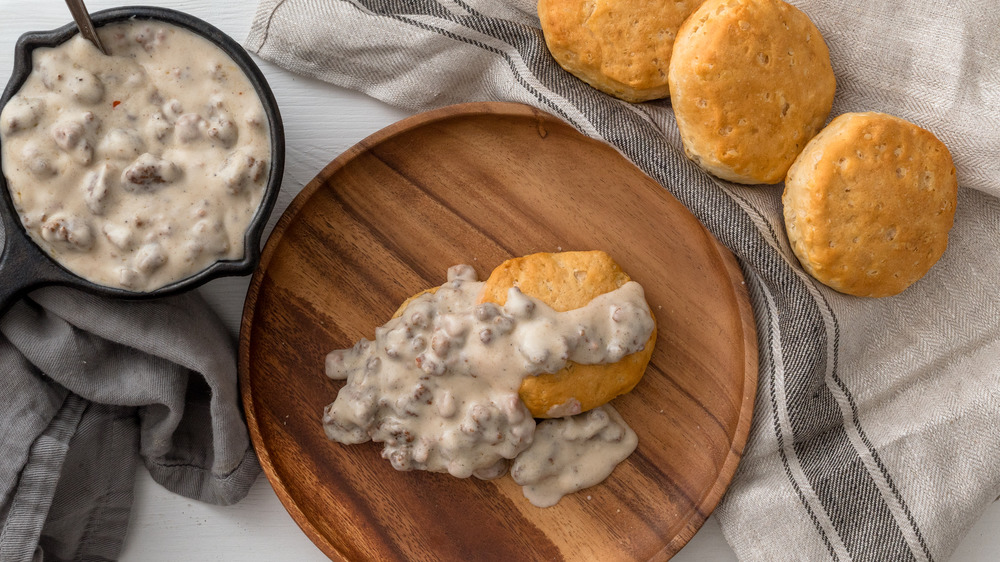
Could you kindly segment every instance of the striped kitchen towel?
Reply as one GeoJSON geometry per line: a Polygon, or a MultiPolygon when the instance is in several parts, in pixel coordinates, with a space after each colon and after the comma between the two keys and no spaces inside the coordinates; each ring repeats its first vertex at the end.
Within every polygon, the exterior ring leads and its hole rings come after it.
{"type": "Polygon", "coordinates": [[[753,430],[740,468],[717,513],[727,539],[741,559],[945,560],[976,519],[1000,493],[1000,199],[1000,20],[992,0],[960,0],[932,3],[913,0],[793,0],[819,27],[828,43],[839,86],[832,115],[850,111],[880,111],[904,117],[934,132],[952,149],[960,182],[958,209],[948,252],[926,277],[900,295],[881,299],[855,298],[834,292],[805,275],[791,251],[783,229],[780,186],[744,187],[712,179],[684,157],[669,101],[630,105],[593,90],[558,67],[545,47],[532,1],[523,0],[262,0],[246,43],[250,50],[288,69],[360,91],[413,112],[466,101],[512,101],[530,104],[564,119],[588,135],[612,144],[681,201],[740,259],[751,295],[759,335],[760,375],[753,430]]]}

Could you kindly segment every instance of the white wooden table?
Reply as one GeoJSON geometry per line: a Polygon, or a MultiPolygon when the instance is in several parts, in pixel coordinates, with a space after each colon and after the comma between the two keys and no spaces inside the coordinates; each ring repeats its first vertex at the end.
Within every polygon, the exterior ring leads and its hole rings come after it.
{"type": "MultiPolygon", "coordinates": [[[[306,537],[283,508],[266,479],[260,477],[245,500],[234,506],[222,507],[207,505],[174,495],[152,481],[143,467],[137,471],[136,498],[122,560],[131,561],[211,561],[245,560],[307,562],[327,559],[306,537]]],[[[362,95],[293,74],[270,64],[258,61],[278,100],[285,125],[287,152],[283,187],[271,225],[295,195],[326,163],[363,138],[409,114],[362,95]]],[[[0,74],[5,84],[13,65],[13,48],[18,36],[27,31],[52,29],[70,21],[69,11],[60,0],[0,0],[0,74]]],[[[184,11],[208,21],[241,42],[246,36],[257,3],[252,0],[161,0],[156,4],[184,11]]],[[[1000,560],[1000,505],[994,504],[961,544],[953,559],[959,562],[1000,560]]],[[[201,290],[236,336],[248,278],[215,280],[201,290]]],[[[690,543],[674,558],[680,562],[699,560],[726,561],[737,559],[723,538],[718,522],[712,516],[690,543]]],[[[88,0],[88,9],[95,11],[129,3],[106,0],[88,0]]],[[[792,558],[794,547],[789,545],[792,558]]]]}

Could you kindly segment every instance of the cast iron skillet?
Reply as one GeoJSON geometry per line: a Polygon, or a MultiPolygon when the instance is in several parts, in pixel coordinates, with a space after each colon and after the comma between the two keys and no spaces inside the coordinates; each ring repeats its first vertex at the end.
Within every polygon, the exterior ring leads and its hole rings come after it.
{"type": "MultiPolygon", "coordinates": [[[[5,177],[0,173],[0,192],[3,198],[0,213],[5,235],[4,245],[0,258],[0,313],[29,290],[48,285],[65,285],[108,296],[139,299],[164,296],[189,290],[217,277],[249,274],[255,269],[260,257],[260,238],[280,189],[284,163],[284,132],[277,104],[261,72],[243,48],[231,38],[210,24],[188,14],[165,8],[136,6],[109,9],[91,14],[95,27],[130,19],[163,21],[191,31],[207,39],[225,52],[244,72],[261,100],[269,124],[271,160],[268,179],[259,208],[245,232],[243,258],[236,260],[219,260],[197,273],[156,290],[145,292],[105,286],[87,280],[62,267],[32,240],[22,225],[12,200],[5,177]]],[[[56,46],[76,35],[78,31],[74,22],[55,30],[25,33],[17,42],[12,76],[0,100],[0,111],[23,85],[32,69],[32,53],[35,48],[56,46]]]]}

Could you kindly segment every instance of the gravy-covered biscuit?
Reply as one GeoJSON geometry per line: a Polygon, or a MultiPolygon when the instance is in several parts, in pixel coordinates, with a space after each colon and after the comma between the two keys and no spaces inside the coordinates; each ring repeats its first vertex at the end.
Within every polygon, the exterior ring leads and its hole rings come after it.
{"type": "Polygon", "coordinates": [[[798,153],[823,125],[831,110],[835,87],[835,81],[828,50],[818,29],[804,13],[780,0],[707,0],[685,21],[677,35],[668,73],[671,101],[686,154],[705,170],[722,179],[747,184],[770,184],[780,182],[798,153]]]}
{"type": "MultiPolygon", "coordinates": [[[[510,287],[518,287],[524,294],[537,298],[557,311],[573,310],[584,306],[597,296],[617,289],[630,280],[629,276],[617,265],[607,253],[599,251],[583,251],[579,252],[539,253],[509,260],[497,267],[484,284],[481,302],[492,302],[504,305],[510,287]]],[[[631,390],[640,380],[650,359],[655,344],[656,332],[655,328],[642,350],[626,356],[616,363],[585,365],[571,362],[558,372],[525,377],[520,388],[520,397],[534,416],[540,418],[559,417],[589,410],[631,390]]]]}
{"type": "Polygon", "coordinates": [[[922,277],[943,254],[953,222],[957,196],[957,178],[949,151],[933,134],[900,118],[878,113],[854,113],[838,116],[808,144],[788,171],[783,198],[785,226],[793,250],[806,270],[816,279],[838,291],[857,296],[879,297],[897,294],[922,277]]]}
{"type": "Polygon", "coordinates": [[[676,33],[684,20],[703,0],[673,0],[665,2],[643,2],[635,0],[539,0],[537,9],[547,47],[560,66],[597,89],[633,103],[668,97],[667,72],[676,33]]]}

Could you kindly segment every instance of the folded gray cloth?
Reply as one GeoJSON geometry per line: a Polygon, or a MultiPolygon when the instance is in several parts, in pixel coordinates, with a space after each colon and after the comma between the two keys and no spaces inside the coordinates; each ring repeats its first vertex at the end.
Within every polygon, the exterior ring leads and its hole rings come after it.
{"type": "Polygon", "coordinates": [[[0,411],[0,527],[0,560],[7,562],[34,560],[116,560],[128,526],[137,462],[141,458],[154,480],[178,494],[210,503],[231,504],[245,497],[260,470],[250,443],[239,405],[233,339],[204,301],[195,294],[148,301],[114,301],[63,287],[39,289],[12,307],[0,320],[0,395],[4,396],[0,411]]]}
{"type": "Polygon", "coordinates": [[[363,92],[391,104],[416,111],[464,101],[515,101],[530,104],[563,118],[588,135],[609,142],[683,202],[739,259],[747,279],[759,333],[760,381],[751,436],[740,468],[717,514],[729,543],[742,559],[930,560],[946,558],[1000,490],[1000,202],[1000,42],[994,0],[921,1],[917,0],[793,0],[818,26],[828,43],[839,86],[832,114],[861,110],[893,113],[930,129],[952,149],[961,184],[956,220],[947,253],[925,278],[899,296],[866,300],[837,293],[806,276],[789,248],[781,215],[781,187],[745,187],[714,180],[684,158],[669,101],[630,105],[593,90],[558,67],[545,48],[532,0],[261,0],[246,44],[251,51],[289,69],[363,92]]]}

